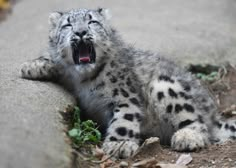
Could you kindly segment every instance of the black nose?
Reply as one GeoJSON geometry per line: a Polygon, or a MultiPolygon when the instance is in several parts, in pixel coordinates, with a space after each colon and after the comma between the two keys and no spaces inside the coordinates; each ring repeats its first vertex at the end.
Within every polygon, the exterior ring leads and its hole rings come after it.
{"type": "Polygon", "coordinates": [[[84,31],[76,32],[74,33],[81,38],[88,33],[87,32],[86,30],[82,30],[84,31]]]}

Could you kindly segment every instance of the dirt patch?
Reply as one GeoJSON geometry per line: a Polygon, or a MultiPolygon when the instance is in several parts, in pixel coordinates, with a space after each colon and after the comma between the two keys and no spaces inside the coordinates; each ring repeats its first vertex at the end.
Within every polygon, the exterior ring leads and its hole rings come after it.
{"type": "MultiPolygon", "coordinates": [[[[188,164],[188,167],[191,168],[209,167],[213,168],[213,167],[217,168],[228,167],[226,168],[236,167],[236,159],[235,161],[236,153],[236,143],[234,142],[227,142],[227,143],[220,145],[212,145],[205,149],[198,152],[194,152],[190,153],[193,159],[192,160],[190,164],[188,164]]],[[[135,161],[134,162],[139,160],[148,158],[153,157],[159,162],[164,163],[175,163],[176,161],[183,153],[173,151],[169,148],[166,148],[162,147],[158,150],[152,152],[154,153],[145,156],[146,152],[146,150],[141,156],[139,156],[131,161],[135,161]]]]}
{"type": "MultiPolygon", "coordinates": [[[[104,162],[100,162],[97,158],[93,157],[91,152],[94,148],[81,149],[72,154],[74,158],[73,163],[73,168],[84,168],[82,167],[91,168],[103,168],[107,167],[112,168],[119,168],[124,161],[130,168],[134,164],[141,161],[153,159],[156,161],[148,166],[148,164],[141,167],[147,167],[154,168],[156,164],[161,163],[170,164],[175,164],[178,159],[183,153],[173,151],[169,148],[161,146],[158,147],[151,150],[144,150],[138,155],[133,158],[121,160],[114,161],[109,159],[109,160],[104,162]]],[[[192,156],[192,160],[187,166],[190,168],[236,168],[236,143],[231,141],[230,141],[220,145],[212,145],[207,148],[202,150],[198,152],[193,152],[189,154],[192,156]]]]}
{"type": "MultiPolygon", "coordinates": [[[[144,165],[138,167],[148,167],[152,168],[159,167],[155,165],[158,163],[166,163],[175,164],[178,159],[183,153],[177,152],[172,150],[168,147],[161,146],[158,144],[150,148],[144,149],[140,151],[137,155],[132,158],[127,159],[123,160],[113,160],[104,154],[103,153],[101,157],[95,156],[99,148],[97,149],[92,145],[84,147],[77,149],[73,148],[73,159],[72,168],[85,167],[87,168],[92,167],[104,168],[109,167],[113,168],[124,167],[130,167],[139,161],[143,161],[144,165]]],[[[218,104],[221,110],[226,117],[235,117],[236,106],[234,106],[236,103],[236,70],[234,66],[227,64],[226,66],[218,67],[215,70],[213,67],[212,71],[217,71],[217,74],[213,80],[207,81],[203,81],[206,85],[210,89],[218,104]]],[[[236,168],[236,145],[235,141],[229,141],[225,143],[220,145],[212,145],[207,148],[200,151],[190,153],[192,160],[186,167],[193,168],[236,168]]]]}

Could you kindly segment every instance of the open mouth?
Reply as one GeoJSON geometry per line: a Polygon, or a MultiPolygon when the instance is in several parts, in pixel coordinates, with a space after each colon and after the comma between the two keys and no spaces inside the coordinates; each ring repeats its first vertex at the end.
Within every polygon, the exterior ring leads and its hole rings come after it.
{"type": "Polygon", "coordinates": [[[75,64],[88,64],[88,63],[90,64],[95,63],[96,55],[94,47],[92,43],[86,43],[82,41],[80,42],[76,42],[72,44],[73,55],[73,59],[75,64]]]}

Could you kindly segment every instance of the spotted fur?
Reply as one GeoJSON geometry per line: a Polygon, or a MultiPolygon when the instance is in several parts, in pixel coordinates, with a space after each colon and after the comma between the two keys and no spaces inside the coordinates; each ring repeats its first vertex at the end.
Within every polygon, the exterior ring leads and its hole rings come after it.
{"type": "Polygon", "coordinates": [[[103,148],[105,152],[111,153],[118,148],[121,149],[116,153],[116,157],[125,158],[130,156],[135,153],[143,139],[152,136],[158,136],[163,144],[170,145],[174,150],[181,151],[190,151],[206,147],[213,140],[223,141],[229,138],[235,139],[236,135],[236,125],[235,121],[226,122],[220,119],[217,114],[218,110],[213,99],[207,89],[202,86],[199,81],[189,73],[180,68],[173,63],[158,55],[148,51],[137,50],[123,42],[115,29],[110,26],[109,21],[109,15],[106,9],[91,10],[85,9],[79,9],[66,12],[56,12],[51,14],[49,18],[50,23],[49,42],[49,48],[46,55],[35,60],[24,63],[21,69],[22,78],[42,80],[42,79],[51,80],[57,79],[57,81],[67,87],[74,95],[78,101],[84,119],[91,119],[98,123],[101,130],[104,134],[104,139],[103,148]],[[96,59],[95,63],[78,64],[73,60],[74,44],[79,45],[74,41],[86,41],[93,44],[96,52],[96,59]]]}

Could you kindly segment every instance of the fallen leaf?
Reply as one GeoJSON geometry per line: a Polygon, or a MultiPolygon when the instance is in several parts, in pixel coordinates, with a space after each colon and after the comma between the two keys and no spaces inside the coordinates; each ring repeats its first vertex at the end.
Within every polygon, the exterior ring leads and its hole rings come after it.
{"type": "Polygon", "coordinates": [[[177,159],[176,164],[179,165],[185,165],[189,164],[192,160],[192,158],[190,154],[181,154],[179,158],[177,159]]]}
{"type": "Polygon", "coordinates": [[[137,162],[132,165],[132,167],[143,168],[147,168],[152,167],[156,166],[154,165],[158,163],[157,162],[155,158],[150,158],[152,159],[147,159],[137,162]]]}
{"type": "Polygon", "coordinates": [[[142,157],[142,155],[151,155],[155,150],[156,152],[156,150],[161,148],[160,143],[160,142],[159,138],[155,137],[151,137],[151,138],[146,139],[144,143],[141,145],[133,156],[134,157],[136,157],[138,155],[142,157]]]}
{"type": "Polygon", "coordinates": [[[232,116],[236,114],[236,110],[235,112],[236,109],[236,105],[234,104],[232,105],[221,112],[225,115],[232,116]]]}
{"type": "Polygon", "coordinates": [[[157,164],[155,168],[186,168],[188,167],[184,165],[170,164],[157,164]]]}
{"type": "Polygon", "coordinates": [[[96,147],[93,154],[95,157],[101,160],[102,158],[105,154],[103,150],[97,146],[96,147]]]}
{"type": "MultiPolygon", "coordinates": [[[[111,167],[112,163],[113,164],[115,163],[111,160],[109,159],[105,161],[100,164],[100,168],[107,168],[111,167]]],[[[101,160],[105,160],[107,157],[108,156],[104,155],[101,160]]]]}

